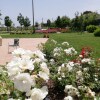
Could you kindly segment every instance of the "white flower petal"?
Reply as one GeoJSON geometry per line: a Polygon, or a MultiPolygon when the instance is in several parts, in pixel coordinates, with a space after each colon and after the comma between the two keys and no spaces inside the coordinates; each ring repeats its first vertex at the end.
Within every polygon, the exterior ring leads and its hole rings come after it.
{"type": "Polygon", "coordinates": [[[50,80],[49,79],[49,77],[45,72],[39,71],[39,76],[45,80],[46,81],[50,80]]]}
{"type": "Polygon", "coordinates": [[[26,92],[30,90],[33,83],[32,79],[31,78],[30,74],[26,73],[22,73],[20,74],[15,77],[14,84],[15,88],[22,92],[26,92]]]}

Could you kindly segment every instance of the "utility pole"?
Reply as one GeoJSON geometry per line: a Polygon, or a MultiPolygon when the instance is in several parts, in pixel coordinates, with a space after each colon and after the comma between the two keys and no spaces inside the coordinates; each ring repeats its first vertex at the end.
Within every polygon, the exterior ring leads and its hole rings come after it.
{"type": "Polygon", "coordinates": [[[32,9],[33,21],[33,25],[32,30],[33,32],[31,33],[35,33],[34,26],[34,4],[33,0],[32,1],[32,9]]]}

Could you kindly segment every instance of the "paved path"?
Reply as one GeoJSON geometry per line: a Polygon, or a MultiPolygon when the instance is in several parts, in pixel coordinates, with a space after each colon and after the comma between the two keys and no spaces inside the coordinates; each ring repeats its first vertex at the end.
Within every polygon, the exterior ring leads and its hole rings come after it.
{"type": "MultiPolygon", "coordinates": [[[[20,49],[21,48],[28,50],[30,50],[34,51],[38,49],[37,46],[38,48],[38,44],[43,43],[44,43],[49,39],[45,38],[22,38],[20,39],[19,40],[20,49]]],[[[0,46],[0,65],[4,65],[8,62],[11,61],[12,57],[12,54],[8,53],[8,43],[11,44],[13,44],[14,39],[2,39],[2,46],[0,46]]],[[[9,50],[11,52],[16,48],[10,47],[9,50]]]]}

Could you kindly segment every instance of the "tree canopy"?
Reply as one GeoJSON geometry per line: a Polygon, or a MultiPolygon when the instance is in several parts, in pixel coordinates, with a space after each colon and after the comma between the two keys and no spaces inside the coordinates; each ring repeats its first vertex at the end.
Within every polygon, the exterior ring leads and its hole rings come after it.
{"type": "Polygon", "coordinates": [[[11,27],[12,23],[11,18],[10,20],[9,16],[6,16],[4,20],[5,20],[5,26],[7,27],[7,31],[8,31],[8,27],[11,27]]]}
{"type": "Polygon", "coordinates": [[[30,22],[29,18],[27,16],[24,20],[24,27],[28,27],[27,28],[31,25],[30,22]]]}

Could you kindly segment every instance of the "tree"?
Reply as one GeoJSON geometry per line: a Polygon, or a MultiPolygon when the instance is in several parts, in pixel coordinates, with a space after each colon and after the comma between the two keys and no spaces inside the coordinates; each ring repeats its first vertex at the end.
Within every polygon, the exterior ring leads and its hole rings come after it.
{"type": "Polygon", "coordinates": [[[26,16],[26,18],[24,20],[24,27],[27,28],[31,25],[30,22],[29,18],[26,16]]]}
{"type": "Polygon", "coordinates": [[[1,9],[0,12],[0,17],[2,14],[1,13],[1,9]]]}
{"type": "Polygon", "coordinates": [[[51,22],[51,27],[54,28],[56,27],[55,22],[51,22]]]}
{"type": "Polygon", "coordinates": [[[12,23],[11,18],[10,20],[9,16],[6,16],[4,20],[5,24],[6,28],[7,26],[7,30],[8,32],[8,27],[11,27],[12,23]]]}
{"type": "Polygon", "coordinates": [[[70,25],[70,18],[66,17],[68,16],[63,16],[61,19],[61,28],[64,28],[70,25]]]}
{"type": "Polygon", "coordinates": [[[84,14],[83,12],[83,20],[84,30],[86,30],[86,27],[90,25],[99,25],[100,21],[97,20],[100,18],[100,14],[99,14],[96,12],[88,12],[90,13],[86,13],[84,14]]]}
{"type": "Polygon", "coordinates": [[[61,28],[61,19],[59,15],[55,21],[55,23],[56,27],[61,28]]]}
{"type": "Polygon", "coordinates": [[[37,22],[35,22],[35,27],[38,27],[39,25],[39,23],[37,22]]]}
{"type": "Polygon", "coordinates": [[[24,26],[24,18],[20,12],[18,17],[17,18],[17,22],[18,20],[21,27],[21,31],[22,29],[23,24],[24,26]]]}
{"type": "Polygon", "coordinates": [[[83,15],[86,14],[92,13],[92,11],[85,11],[84,10],[83,15]]]}
{"type": "Polygon", "coordinates": [[[87,26],[92,25],[99,25],[100,23],[100,14],[99,14],[96,12],[88,11],[86,11],[82,13],[81,14],[79,17],[79,13],[75,13],[75,19],[74,17],[71,21],[71,28],[77,31],[85,31],[87,26]]]}
{"type": "Polygon", "coordinates": [[[77,31],[81,30],[80,29],[80,22],[79,13],[77,11],[75,14],[75,19],[74,17],[71,21],[71,26],[72,30],[77,31]]]}
{"type": "Polygon", "coordinates": [[[51,22],[49,18],[47,21],[47,26],[50,27],[51,26],[51,22]]]}
{"type": "Polygon", "coordinates": [[[80,24],[79,28],[80,26],[80,31],[83,32],[84,31],[84,27],[83,18],[82,12],[79,18],[79,26],[80,24]]]}

